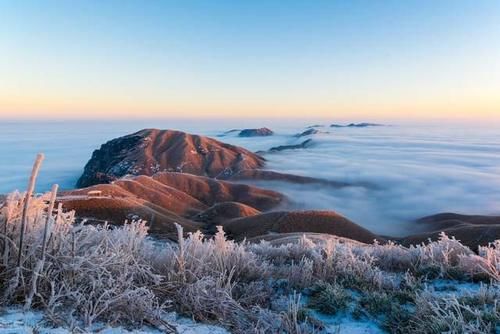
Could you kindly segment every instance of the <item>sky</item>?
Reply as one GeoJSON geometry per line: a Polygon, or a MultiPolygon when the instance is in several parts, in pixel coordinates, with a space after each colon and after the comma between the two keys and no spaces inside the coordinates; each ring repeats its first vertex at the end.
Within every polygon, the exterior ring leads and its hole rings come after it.
{"type": "Polygon", "coordinates": [[[343,1],[277,1],[273,0],[235,1],[153,1],[21,1],[1,0],[0,5],[0,118],[21,119],[128,118],[240,118],[323,118],[376,120],[385,119],[500,119],[500,0],[343,1]]]}

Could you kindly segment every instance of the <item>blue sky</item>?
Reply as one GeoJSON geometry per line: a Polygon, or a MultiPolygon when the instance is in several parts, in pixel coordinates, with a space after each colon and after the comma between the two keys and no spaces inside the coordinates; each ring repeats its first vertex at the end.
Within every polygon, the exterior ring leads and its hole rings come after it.
{"type": "Polygon", "coordinates": [[[500,112],[500,1],[458,1],[1,1],[0,9],[0,117],[140,117],[144,116],[161,117],[263,116],[290,117],[339,115],[346,118],[451,117],[483,116],[496,118],[500,112]]]}

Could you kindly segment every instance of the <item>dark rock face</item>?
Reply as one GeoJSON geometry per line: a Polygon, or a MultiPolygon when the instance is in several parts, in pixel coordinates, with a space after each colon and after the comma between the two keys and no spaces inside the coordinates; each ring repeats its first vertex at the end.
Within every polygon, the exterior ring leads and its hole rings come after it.
{"type": "Polygon", "coordinates": [[[279,152],[287,150],[304,149],[311,146],[312,144],[312,139],[308,139],[299,144],[293,145],[283,145],[275,147],[273,147],[268,151],[273,152],[279,152]]]}
{"type": "Polygon", "coordinates": [[[238,136],[243,137],[249,137],[266,136],[270,136],[274,134],[274,132],[268,128],[267,128],[263,127],[265,128],[251,129],[245,129],[241,131],[240,132],[238,136]]]}
{"type": "Polygon", "coordinates": [[[131,151],[140,147],[143,140],[143,136],[136,134],[131,135],[112,140],[107,143],[102,145],[100,149],[93,152],[91,160],[87,164],[84,169],[84,173],[77,182],[77,187],[84,187],[95,184],[105,183],[109,183],[118,177],[129,174],[129,170],[132,166],[132,162],[125,160],[131,151]]]}
{"type": "Polygon", "coordinates": [[[346,126],[348,127],[374,127],[383,126],[382,124],[372,123],[351,123],[346,126]]]}
{"type": "Polygon", "coordinates": [[[240,170],[260,168],[264,165],[264,159],[256,154],[239,147],[223,143],[207,137],[188,134],[180,131],[151,129],[145,129],[133,134],[111,140],[103,145],[93,153],[92,157],[85,167],[84,172],[78,181],[77,187],[83,187],[103,183],[107,183],[126,175],[146,175],[150,176],[161,171],[172,171],[212,177],[226,178],[240,170]]]}

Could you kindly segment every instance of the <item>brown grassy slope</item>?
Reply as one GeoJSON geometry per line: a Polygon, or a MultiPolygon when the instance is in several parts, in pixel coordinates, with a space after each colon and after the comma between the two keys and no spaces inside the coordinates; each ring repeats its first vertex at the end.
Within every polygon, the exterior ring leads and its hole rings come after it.
{"type": "Polygon", "coordinates": [[[62,196],[87,196],[89,191],[101,191],[103,197],[114,197],[119,198],[132,196],[132,194],[126,190],[114,184],[101,184],[95,185],[90,187],[78,189],[68,190],[70,191],[64,191],[59,194],[62,196]]]}
{"type": "Polygon", "coordinates": [[[445,232],[448,236],[452,236],[461,241],[461,243],[469,247],[474,250],[480,245],[484,246],[500,238],[500,225],[462,225],[432,232],[426,232],[405,237],[400,240],[401,243],[406,246],[419,244],[423,242],[427,242],[429,239],[435,241],[439,239],[439,235],[441,231],[445,232]]]}
{"type": "Polygon", "coordinates": [[[161,237],[175,238],[176,232],[174,223],[177,223],[184,227],[186,232],[193,232],[200,228],[196,223],[176,215],[171,212],[153,204],[138,199],[130,198],[102,198],[74,199],[62,200],[64,207],[69,210],[75,210],[80,218],[89,218],[89,221],[107,221],[112,224],[117,225],[121,225],[126,220],[143,219],[148,221],[148,225],[152,234],[161,237]]]}
{"type": "Polygon", "coordinates": [[[453,213],[441,213],[435,215],[424,217],[416,221],[418,225],[426,225],[426,227],[431,229],[434,228],[451,227],[456,226],[461,224],[482,225],[500,225],[500,216],[469,215],[465,215],[453,213]]]}
{"type": "Polygon", "coordinates": [[[164,184],[189,194],[203,203],[210,206],[223,202],[238,202],[252,207],[258,210],[263,211],[274,208],[285,200],[285,196],[277,192],[252,186],[216,180],[187,174],[165,172],[167,173],[158,173],[153,176],[153,179],[164,184]]]}
{"type": "Polygon", "coordinates": [[[215,229],[215,225],[229,219],[250,216],[261,212],[253,207],[270,209],[280,204],[284,196],[278,193],[246,185],[240,185],[188,174],[167,172],[157,174],[153,177],[141,176],[120,179],[110,184],[103,184],[65,192],[59,198],[67,209],[75,210],[80,218],[92,218],[96,220],[109,221],[115,224],[120,224],[126,219],[130,220],[134,218],[153,222],[151,229],[151,233],[159,235],[170,234],[174,232],[174,221],[185,227],[186,232],[202,229],[209,232],[215,229]],[[90,191],[100,191],[102,195],[91,197],[87,196],[90,191]]]}
{"type": "Polygon", "coordinates": [[[381,240],[381,238],[344,217],[332,211],[298,211],[296,212],[272,212],[244,218],[239,218],[228,222],[223,225],[228,235],[238,240],[266,235],[270,233],[285,233],[308,232],[330,234],[348,238],[366,243],[372,243],[375,238],[381,240]]]}
{"type": "Polygon", "coordinates": [[[244,204],[236,202],[224,202],[222,203],[218,203],[212,206],[206,210],[200,213],[194,217],[194,220],[206,223],[215,224],[219,224],[225,221],[232,219],[243,217],[247,217],[257,215],[261,213],[260,211],[244,204]]]}
{"type": "Polygon", "coordinates": [[[181,216],[190,216],[198,213],[208,208],[208,206],[199,201],[195,198],[186,193],[156,181],[150,177],[144,176],[139,176],[131,179],[121,179],[113,183],[115,184],[140,198],[167,209],[181,216]]]}

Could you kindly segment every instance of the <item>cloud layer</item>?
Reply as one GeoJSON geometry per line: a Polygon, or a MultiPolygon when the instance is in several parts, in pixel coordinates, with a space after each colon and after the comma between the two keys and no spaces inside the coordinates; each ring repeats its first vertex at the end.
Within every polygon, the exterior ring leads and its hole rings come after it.
{"type": "MultiPolygon", "coordinates": [[[[367,128],[322,128],[323,133],[312,136],[314,145],[306,149],[285,151],[265,155],[269,168],[278,171],[339,181],[374,184],[375,188],[352,187],[339,189],[314,185],[294,185],[279,183],[260,183],[259,185],[282,191],[293,200],[293,209],[322,209],[335,210],[361,225],[375,232],[395,236],[415,232],[416,226],[411,222],[420,217],[446,211],[469,214],[500,214],[500,133],[493,127],[443,125],[398,126],[367,128]]],[[[46,159],[39,180],[38,191],[48,190],[53,182],[58,182],[64,189],[73,187],[92,151],[107,140],[147,127],[172,128],[213,136],[220,134],[229,129],[253,126],[268,126],[278,134],[270,137],[242,138],[230,135],[218,139],[242,146],[255,151],[266,150],[274,146],[297,144],[308,138],[294,138],[294,134],[302,132],[309,123],[294,124],[262,122],[251,124],[242,124],[236,120],[232,123],[171,121],[117,122],[22,123],[0,124],[0,193],[25,188],[34,155],[40,151],[46,153],[46,159]]]]}
{"type": "MultiPolygon", "coordinates": [[[[423,216],[449,211],[467,214],[500,214],[500,135],[492,128],[470,128],[459,126],[448,128],[444,126],[393,126],[388,127],[357,129],[329,129],[331,133],[312,136],[315,144],[312,148],[267,154],[269,168],[296,174],[319,177],[331,180],[374,184],[375,190],[358,187],[338,189],[313,185],[289,185],[277,183],[267,185],[288,194],[300,208],[335,210],[375,232],[391,235],[402,235],[416,231],[414,220],[423,216]]],[[[304,139],[293,139],[290,134],[273,138],[276,144],[291,144],[304,139]]],[[[249,147],[253,145],[261,150],[262,140],[254,138],[255,143],[248,141],[239,143],[249,147]]],[[[271,145],[270,138],[265,138],[265,145],[271,145]]]]}

